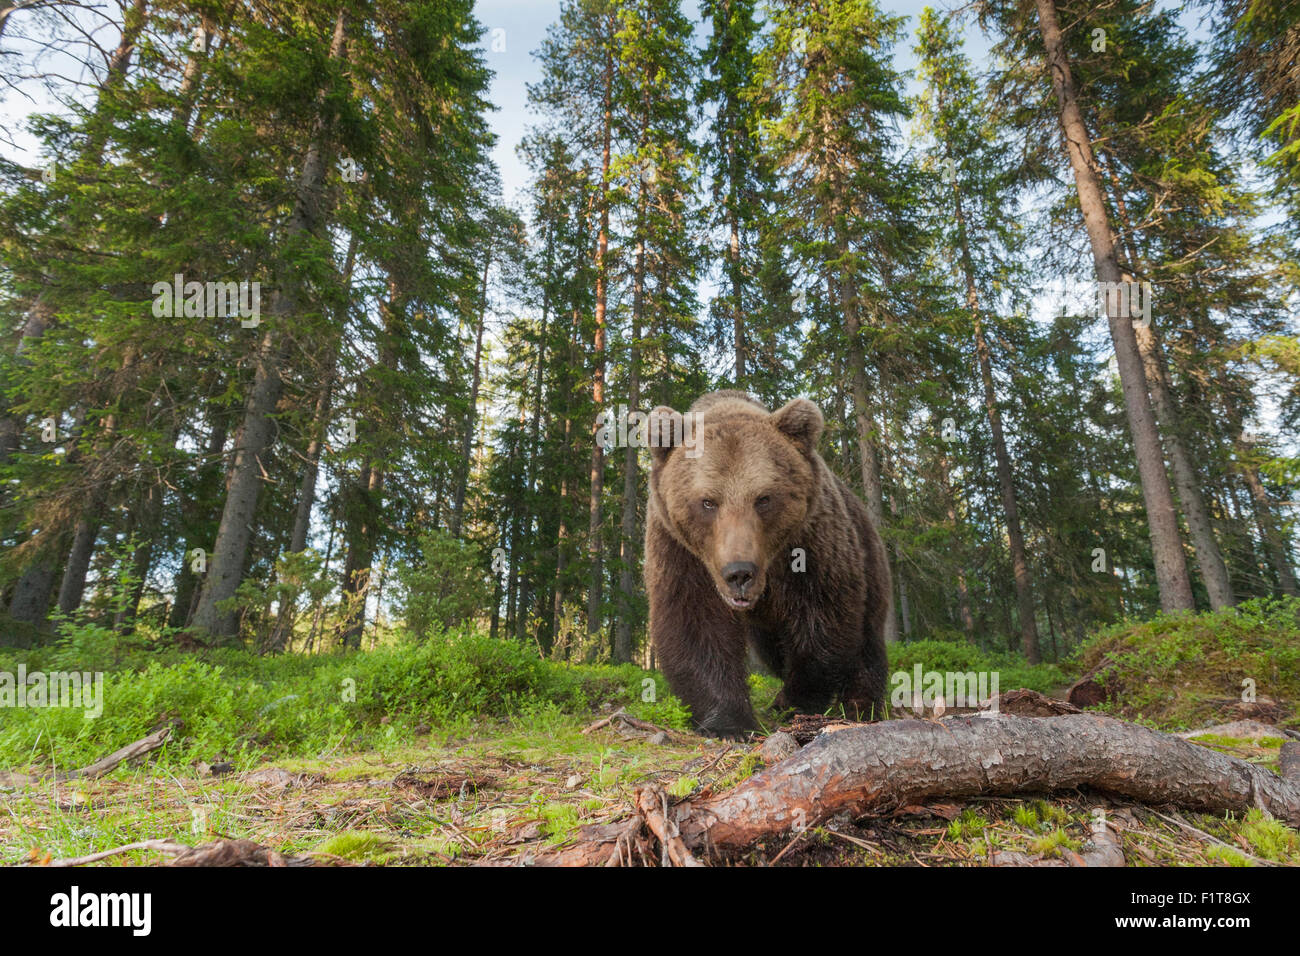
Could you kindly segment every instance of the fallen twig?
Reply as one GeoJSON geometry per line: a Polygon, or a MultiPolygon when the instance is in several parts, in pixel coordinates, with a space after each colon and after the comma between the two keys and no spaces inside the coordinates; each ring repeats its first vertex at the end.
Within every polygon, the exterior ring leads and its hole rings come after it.
{"type": "Polygon", "coordinates": [[[52,779],[56,782],[62,782],[78,779],[95,779],[106,774],[123,762],[137,758],[159,748],[171,737],[171,726],[166,726],[161,729],[123,747],[111,754],[83,768],[60,772],[53,775],[34,775],[0,770],[0,786],[16,786],[43,782],[52,779]]]}
{"type": "Polygon", "coordinates": [[[54,859],[39,865],[51,867],[74,867],[92,863],[125,853],[140,850],[146,850],[173,855],[182,853],[192,848],[169,839],[141,841],[79,857],[54,859]]]}

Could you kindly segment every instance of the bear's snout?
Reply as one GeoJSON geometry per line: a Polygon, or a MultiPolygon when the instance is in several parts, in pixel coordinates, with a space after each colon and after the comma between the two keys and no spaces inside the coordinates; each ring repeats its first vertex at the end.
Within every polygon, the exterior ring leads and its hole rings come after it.
{"type": "Polygon", "coordinates": [[[719,573],[721,587],[717,587],[720,595],[728,606],[736,610],[748,610],[756,603],[764,588],[763,572],[759,565],[751,561],[740,560],[725,563],[719,573]]]}
{"type": "Polygon", "coordinates": [[[758,566],[752,562],[739,561],[727,564],[722,570],[723,579],[734,594],[739,597],[745,597],[747,588],[751,585],[758,573],[758,566]]]}

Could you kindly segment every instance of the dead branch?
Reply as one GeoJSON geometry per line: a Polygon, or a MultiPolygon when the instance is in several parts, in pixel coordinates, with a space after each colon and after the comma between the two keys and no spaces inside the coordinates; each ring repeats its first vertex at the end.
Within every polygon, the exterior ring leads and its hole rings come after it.
{"type": "MultiPolygon", "coordinates": [[[[161,729],[119,749],[113,753],[83,768],[60,772],[53,776],[54,782],[64,782],[76,779],[95,779],[108,773],[121,763],[140,757],[160,747],[171,737],[171,726],[166,726],[161,729]]],[[[32,775],[16,772],[0,771],[0,786],[17,786],[42,782],[52,779],[48,775],[32,775]]]]}
{"type": "Polygon", "coordinates": [[[675,866],[690,867],[702,866],[691,854],[681,840],[677,823],[673,819],[666,793],[659,787],[646,787],[639,791],[637,797],[637,807],[648,827],[655,834],[664,850],[666,860],[675,866]]]}
{"type": "Polygon", "coordinates": [[[191,848],[168,839],[140,841],[79,857],[54,859],[40,865],[52,867],[74,867],[92,863],[125,853],[140,850],[148,850],[173,855],[185,852],[191,848]]]}
{"type": "Polygon", "coordinates": [[[627,714],[624,708],[620,707],[608,716],[594,722],[583,729],[581,733],[586,735],[600,729],[618,724],[649,734],[662,733],[669,739],[680,741],[689,741],[690,737],[679,732],[653,724],[627,714]]]}

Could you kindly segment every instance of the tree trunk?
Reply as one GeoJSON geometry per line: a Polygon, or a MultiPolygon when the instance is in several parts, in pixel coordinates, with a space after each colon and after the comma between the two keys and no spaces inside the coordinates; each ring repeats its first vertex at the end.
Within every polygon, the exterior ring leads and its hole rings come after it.
{"type": "MultiPolygon", "coordinates": [[[[1228,573],[1201,490],[1200,480],[1183,437],[1181,415],[1173,397],[1157,332],[1153,321],[1134,324],[1134,330],[1154,410],[1163,436],[1175,486],[1196,555],[1198,567],[1213,609],[1217,610],[1236,604],[1228,573]]],[[[1129,268],[1120,272],[1125,282],[1136,281],[1139,262],[1133,230],[1117,176],[1106,152],[1101,153],[1109,168],[1109,178],[1117,212],[1124,225],[1129,268]]]]}
{"type": "MultiPolygon", "coordinates": [[[[345,539],[347,546],[343,576],[343,591],[348,602],[348,611],[341,639],[343,646],[359,649],[365,623],[365,610],[373,572],[372,567],[382,514],[385,474],[380,464],[368,458],[364,464],[356,486],[356,500],[345,516],[345,539]]],[[[397,318],[403,299],[395,279],[390,274],[388,282],[388,301],[380,307],[384,317],[382,342],[376,365],[382,368],[396,367],[396,358],[391,343],[399,332],[397,318]]],[[[372,399],[359,403],[364,407],[375,404],[372,399]]]]}
{"type": "MultiPolygon", "coordinates": [[[[636,536],[639,476],[638,451],[635,441],[629,441],[624,451],[624,471],[621,530],[620,611],[616,629],[613,652],[613,663],[631,663],[633,651],[632,625],[633,609],[632,595],[635,591],[635,565],[640,543],[636,536]]],[[[638,411],[640,400],[640,341],[644,299],[646,243],[643,236],[639,236],[637,245],[634,272],[632,323],[629,364],[629,409],[638,411]]],[[[643,181],[640,187],[638,220],[639,228],[644,225],[647,189],[643,181]]]]}
{"type": "MultiPolygon", "coordinates": [[[[637,802],[644,820],[646,808],[669,806],[670,817],[659,829],[678,842],[678,855],[690,851],[724,854],[747,850],[761,840],[780,847],[792,833],[812,829],[837,816],[861,818],[935,801],[1095,788],[1153,805],[1171,804],[1191,810],[1219,814],[1258,808],[1292,826],[1300,825],[1300,784],[1295,767],[1297,743],[1285,744],[1282,775],[1179,738],[1095,713],[1051,716],[982,715],[937,721],[897,720],[855,725],[822,734],[792,755],[728,790],[671,805],[659,792],[649,801],[641,790],[637,802]]],[[[587,825],[574,833],[572,846],[534,859],[536,865],[616,865],[640,824],[636,818],[613,825],[587,825]]]]}
{"type": "Polygon", "coordinates": [[[95,543],[101,526],[98,517],[98,508],[79,519],[74,531],[70,548],[59,590],[57,605],[62,614],[72,614],[81,604],[95,543]]]}
{"type": "MultiPolygon", "coordinates": [[[[1114,308],[1114,296],[1107,296],[1107,313],[1141,482],[1162,609],[1166,611],[1194,610],[1194,601],[1174,503],[1132,320],[1114,308]]],[[[1068,152],[1099,283],[1119,283],[1122,279],[1091,144],[1075,90],[1054,0],[1035,0],[1068,152]]]]}
{"type": "Polygon", "coordinates": [[[991,432],[1016,593],[1022,652],[1030,664],[1038,664],[1041,660],[1034,597],[1023,534],[1018,515],[1018,504],[1010,459],[1005,438],[991,362],[991,352],[984,330],[960,184],[954,182],[953,189],[960,256],[965,280],[967,307],[972,319],[976,354],[979,367],[985,408],[991,432]]]}
{"type": "Polygon", "coordinates": [[[132,523],[138,541],[132,556],[132,575],[133,581],[131,591],[115,615],[114,629],[121,633],[132,633],[156,548],[155,542],[159,534],[162,514],[164,486],[160,480],[145,490],[142,501],[138,504],[139,518],[132,523]]]}
{"type": "Polygon", "coordinates": [[[58,560],[54,553],[46,553],[28,564],[16,583],[9,604],[8,613],[12,620],[38,626],[44,622],[49,611],[58,560]]]}
{"type": "Polygon", "coordinates": [[[492,258],[490,250],[484,264],[481,283],[478,320],[476,324],[476,338],[472,374],[469,408],[462,451],[462,460],[456,488],[450,530],[453,536],[460,537],[463,525],[464,507],[469,474],[471,469],[477,420],[477,407],[482,377],[482,346],[487,306],[487,284],[492,258]]]}
{"type": "Polygon", "coordinates": [[[965,567],[964,549],[962,547],[956,497],[950,481],[949,463],[945,455],[940,460],[940,481],[945,500],[947,517],[952,530],[954,555],[958,558],[957,577],[957,588],[960,617],[964,632],[969,639],[974,637],[975,627],[971,609],[969,590],[965,567]]]}
{"type": "MultiPolygon", "coordinates": [[[[298,496],[298,503],[289,551],[298,554],[306,549],[319,469],[319,463],[326,436],[334,383],[337,372],[337,356],[332,349],[324,358],[327,366],[314,413],[312,437],[306,450],[306,460],[298,496]]],[[[351,283],[358,241],[358,234],[354,232],[350,237],[343,270],[343,280],[345,303],[351,292],[351,283]]],[[[345,304],[340,320],[346,320],[347,308],[345,304]]]]}
{"type": "MultiPolygon", "coordinates": [[[[566,408],[564,422],[564,434],[561,452],[562,471],[559,506],[559,523],[556,542],[556,571],[553,604],[553,641],[558,639],[563,618],[564,580],[567,562],[569,531],[567,521],[569,510],[569,482],[567,464],[572,445],[572,422],[568,406],[570,389],[565,392],[566,408]]],[[[569,358],[568,369],[577,369],[577,345],[580,323],[580,310],[575,306],[572,315],[572,322],[569,343],[569,358]]]]}
{"type": "MultiPolygon", "coordinates": [[[[866,374],[866,357],[861,341],[861,322],[855,286],[845,267],[837,284],[848,343],[847,354],[866,506],[873,525],[883,533],[883,488],[880,472],[880,464],[866,374]]],[[[898,617],[892,608],[885,617],[884,634],[887,643],[895,643],[898,638],[898,617]]]]}
{"type": "Polygon", "coordinates": [[[742,284],[740,238],[738,218],[734,208],[736,200],[733,179],[732,192],[732,206],[729,216],[730,235],[729,252],[731,271],[731,291],[733,318],[734,373],[736,388],[741,389],[745,388],[746,364],[746,350],[744,332],[744,317],[742,311],[742,284]]]}
{"type": "Polygon", "coordinates": [[[370,583],[377,517],[377,500],[383,485],[382,470],[367,462],[358,485],[362,493],[355,507],[361,512],[348,517],[350,527],[345,534],[347,546],[342,579],[342,589],[346,611],[345,624],[339,642],[345,647],[359,649],[365,622],[365,610],[370,583]]]}
{"type": "MultiPolygon", "coordinates": [[[[285,322],[298,308],[296,284],[286,272],[280,276],[272,300],[269,320],[255,359],[256,371],[236,440],[234,460],[228,479],[226,502],[192,625],[193,631],[227,641],[234,635],[235,618],[223,605],[235,595],[246,561],[262,477],[263,462],[274,442],[275,424],[272,419],[284,388],[279,367],[282,357],[281,335],[285,322]]],[[[315,121],[312,139],[302,166],[294,207],[286,229],[288,239],[315,233],[323,215],[321,200],[327,167],[327,122],[323,111],[323,91],[319,97],[321,112],[315,121]]],[[[337,15],[329,54],[332,61],[345,57],[347,14],[341,9],[337,15]]]]}
{"type": "MultiPolygon", "coordinates": [[[[609,176],[611,157],[613,74],[613,52],[607,48],[604,74],[601,178],[599,188],[600,223],[594,261],[596,277],[595,300],[595,330],[593,344],[593,376],[592,393],[594,407],[599,414],[604,404],[606,321],[608,278],[607,261],[609,230],[609,176]]],[[[602,631],[603,575],[602,499],[604,471],[604,450],[596,439],[600,424],[593,421],[589,508],[588,547],[590,574],[587,608],[587,632],[591,639],[602,631]]]]}
{"type": "MultiPolygon", "coordinates": [[[[542,290],[542,313],[537,350],[529,452],[527,464],[528,475],[527,482],[528,494],[533,502],[540,500],[540,436],[543,426],[544,409],[543,402],[546,347],[551,305],[551,281],[554,269],[554,224],[548,220],[544,225],[545,235],[545,278],[542,290]]],[[[525,615],[521,614],[517,620],[516,639],[523,639],[523,623],[525,615]]],[[[544,603],[545,595],[544,590],[539,596],[539,608],[537,616],[540,628],[543,615],[541,608],[544,603]]],[[[535,572],[529,580],[535,586],[540,580],[535,572]]],[[[527,525],[531,536],[533,527],[531,518],[527,525]]],[[[529,600],[531,600],[533,587],[529,587],[529,600]]]]}
{"type": "MultiPolygon", "coordinates": [[[[213,411],[212,427],[200,468],[199,493],[189,501],[183,496],[180,503],[183,517],[188,521],[194,521],[192,514],[205,507],[206,492],[210,491],[215,496],[218,489],[218,478],[224,471],[224,451],[229,429],[229,416],[226,409],[218,408],[213,411]]],[[[186,536],[178,572],[174,580],[176,596],[169,622],[170,626],[177,629],[189,626],[197,600],[200,581],[191,568],[191,557],[193,550],[202,547],[205,551],[210,539],[186,536]]]]}
{"type": "Polygon", "coordinates": [[[1288,557],[1285,539],[1279,530],[1270,500],[1257,468],[1248,460],[1250,452],[1249,445],[1244,440],[1239,442],[1239,457],[1241,474],[1251,497],[1256,513],[1263,545],[1276,574],[1280,590],[1285,594],[1300,598],[1300,591],[1288,557]]]}

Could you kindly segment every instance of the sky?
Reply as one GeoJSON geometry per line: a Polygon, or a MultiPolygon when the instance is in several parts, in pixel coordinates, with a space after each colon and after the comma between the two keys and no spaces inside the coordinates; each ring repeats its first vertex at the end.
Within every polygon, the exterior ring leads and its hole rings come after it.
{"type": "MultiPolygon", "coordinates": [[[[515,148],[536,118],[530,113],[527,102],[527,84],[538,79],[539,65],[532,55],[540,47],[548,26],[559,19],[562,0],[478,0],[475,5],[476,16],[485,30],[484,45],[486,65],[495,72],[488,99],[499,108],[490,116],[491,125],[498,138],[494,158],[501,172],[504,198],[509,202],[517,199],[527,184],[527,170],[515,154],[515,148]]],[[[909,17],[907,38],[895,47],[895,62],[900,69],[911,70],[916,61],[912,53],[915,31],[922,9],[927,6],[943,9],[951,5],[940,0],[883,0],[881,6],[888,13],[909,17]]],[[[971,28],[967,34],[968,52],[978,63],[987,55],[988,44],[975,28],[971,28]]],[[[698,0],[683,0],[683,10],[697,22],[696,41],[701,45],[706,38],[707,26],[700,18],[698,0]]]]}

